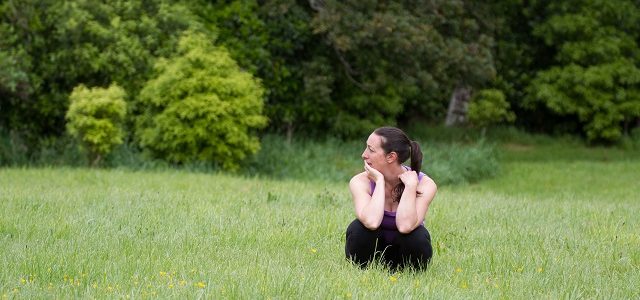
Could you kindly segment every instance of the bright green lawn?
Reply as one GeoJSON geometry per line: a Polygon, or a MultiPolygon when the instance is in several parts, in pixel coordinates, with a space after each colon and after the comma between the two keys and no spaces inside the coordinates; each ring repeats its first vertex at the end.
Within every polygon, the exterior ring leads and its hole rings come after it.
{"type": "Polygon", "coordinates": [[[606,162],[573,161],[523,162],[511,160],[503,165],[501,176],[473,185],[440,188],[426,221],[434,242],[435,255],[429,270],[421,273],[408,272],[392,274],[378,266],[364,271],[347,263],[343,253],[344,228],[354,218],[346,183],[320,183],[239,178],[232,176],[178,172],[136,172],[116,170],[58,169],[0,169],[0,294],[4,298],[130,297],[221,298],[351,298],[371,299],[423,298],[611,298],[628,299],[640,296],[640,160],[626,160],[606,162]]]}

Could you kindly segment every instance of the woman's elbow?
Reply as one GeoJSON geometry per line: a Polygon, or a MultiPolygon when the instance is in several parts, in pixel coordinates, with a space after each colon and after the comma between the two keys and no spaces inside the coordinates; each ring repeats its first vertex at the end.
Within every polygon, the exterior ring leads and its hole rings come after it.
{"type": "Polygon", "coordinates": [[[418,226],[416,226],[413,224],[408,224],[400,223],[402,224],[397,224],[397,228],[400,233],[403,234],[408,234],[412,232],[418,226]]]}
{"type": "Polygon", "coordinates": [[[381,223],[381,220],[377,220],[365,218],[361,218],[359,217],[360,222],[368,229],[371,230],[376,230],[380,227],[381,223]]]}

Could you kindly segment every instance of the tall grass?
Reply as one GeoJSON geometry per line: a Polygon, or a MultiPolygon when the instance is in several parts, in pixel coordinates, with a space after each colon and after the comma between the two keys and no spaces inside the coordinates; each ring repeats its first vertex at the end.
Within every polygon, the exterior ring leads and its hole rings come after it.
{"type": "MultiPolygon", "coordinates": [[[[284,137],[277,135],[265,135],[261,140],[261,151],[246,160],[238,174],[251,177],[306,180],[318,180],[344,182],[364,169],[360,156],[364,148],[364,141],[344,141],[336,139],[316,140],[299,139],[288,143],[284,137]]],[[[424,157],[422,171],[428,174],[442,185],[474,182],[494,176],[498,171],[498,163],[495,147],[487,143],[432,143],[428,140],[417,139],[423,147],[424,157]]],[[[87,157],[70,137],[66,136],[55,139],[42,140],[34,149],[28,150],[18,137],[0,133],[0,165],[9,166],[20,166],[47,167],[58,166],[77,167],[86,166],[88,162],[87,157]]],[[[140,150],[129,142],[117,147],[105,159],[103,167],[133,170],[160,170],[177,169],[201,172],[220,172],[220,168],[212,163],[192,163],[180,165],[173,165],[147,156],[140,150]]]]}
{"type": "MultiPolygon", "coordinates": [[[[300,140],[289,143],[282,137],[273,135],[267,135],[262,140],[262,149],[246,166],[248,174],[256,174],[271,178],[285,178],[303,180],[324,180],[344,182],[349,180],[354,175],[363,171],[363,163],[360,156],[365,146],[364,140],[347,142],[334,139],[319,141],[300,140]]],[[[495,176],[499,170],[498,158],[494,146],[483,142],[469,144],[447,143],[432,143],[427,140],[416,139],[422,146],[422,150],[424,154],[422,170],[442,185],[474,182],[495,176]]]]}

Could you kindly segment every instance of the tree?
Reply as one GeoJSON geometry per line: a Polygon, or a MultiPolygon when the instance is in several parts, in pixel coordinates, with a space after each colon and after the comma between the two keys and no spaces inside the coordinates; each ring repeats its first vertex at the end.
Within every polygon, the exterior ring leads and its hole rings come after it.
{"type": "Polygon", "coordinates": [[[224,48],[213,46],[210,38],[201,33],[187,32],[181,37],[177,56],[159,62],[156,67],[157,75],[146,83],[139,96],[139,105],[142,109],[142,114],[138,117],[136,134],[141,146],[154,156],[175,163],[185,163],[197,161],[213,162],[229,170],[237,169],[241,160],[259,150],[259,142],[253,131],[265,127],[267,120],[262,114],[264,91],[259,82],[250,73],[242,71],[224,48]]]}
{"type": "Polygon", "coordinates": [[[9,0],[0,2],[0,66],[12,75],[0,83],[0,93],[3,97],[0,118],[5,123],[0,125],[30,133],[35,139],[46,136],[60,136],[64,128],[64,116],[68,106],[69,93],[80,83],[90,86],[105,86],[118,81],[129,95],[137,95],[142,85],[151,74],[153,64],[157,57],[171,55],[175,50],[179,33],[188,28],[199,28],[197,20],[185,6],[164,0],[146,1],[106,1],[74,0],[66,1],[44,0],[9,0]]]}
{"type": "Polygon", "coordinates": [[[538,72],[529,87],[527,100],[532,108],[537,104],[542,104],[556,114],[575,117],[582,125],[582,130],[589,141],[616,141],[622,136],[624,123],[629,123],[640,117],[640,50],[637,45],[640,38],[640,9],[634,1],[617,1],[591,0],[589,1],[567,1],[550,3],[547,7],[548,11],[552,12],[548,18],[534,28],[534,34],[544,40],[545,44],[555,50],[553,66],[538,72]]]}
{"type": "Polygon", "coordinates": [[[343,116],[345,122],[336,122],[336,127],[362,123],[357,120],[376,123],[393,121],[399,117],[429,119],[441,119],[446,112],[448,96],[456,89],[482,85],[495,75],[490,48],[492,41],[490,36],[483,34],[470,6],[462,1],[408,1],[382,2],[372,1],[327,1],[314,18],[314,30],[324,35],[338,61],[336,96],[344,100],[337,103],[339,116],[343,116]]]}
{"type": "Polygon", "coordinates": [[[117,85],[113,83],[108,89],[100,88],[92,88],[90,89],[83,85],[74,88],[70,96],[70,104],[66,114],[67,124],[67,129],[71,135],[79,140],[83,149],[87,151],[91,166],[97,166],[101,162],[102,158],[111,152],[114,147],[123,143],[124,132],[122,128],[126,113],[125,91],[117,85]]]}
{"type": "Polygon", "coordinates": [[[270,120],[270,130],[280,132],[285,132],[290,140],[295,129],[309,134],[326,132],[326,126],[321,126],[328,116],[335,115],[333,111],[325,113],[325,109],[330,108],[333,100],[329,97],[333,87],[332,62],[326,59],[327,48],[313,35],[311,24],[313,11],[303,2],[288,0],[257,1],[253,0],[236,0],[213,4],[201,3],[194,7],[195,12],[209,23],[219,28],[219,42],[229,49],[231,55],[241,67],[248,70],[261,79],[265,90],[265,112],[270,120]]]}
{"type": "Polygon", "coordinates": [[[267,90],[267,111],[273,129],[290,133],[295,129],[310,134],[329,134],[342,137],[359,136],[382,124],[395,124],[399,118],[419,117],[428,119],[441,118],[446,111],[447,97],[457,85],[478,86],[494,76],[490,47],[492,39],[480,32],[472,8],[462,1],[381,2],[377,1],[310,1],[276,0],[262,1],[239,0],[213,5],[212,19],[221,28],[220,41],[232,50],[232,54],[243,66],[262,78],[267,90]]]}

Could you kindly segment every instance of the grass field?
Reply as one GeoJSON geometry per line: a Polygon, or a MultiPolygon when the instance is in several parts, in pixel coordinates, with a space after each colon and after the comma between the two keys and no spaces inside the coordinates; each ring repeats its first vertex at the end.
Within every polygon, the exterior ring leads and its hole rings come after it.
{"type": "Polygon", "coordinates": [[[627,299],[640,297],[640,160],[616,156],[610,159],[597,159],[599,153],[555,159],[536,159],[535,150],[506,145],[507,152],[499,176],[476,184],[441,187],[426,219],[426,224],[432,235],[435,251],[434,258],[428,271],[391,273],[378,265],[363,271],[344,260],[344,229],[354,217],[346,182],[277,180],[179,171],[144,171],[72,169],[64,168],[0,169],[0,294],[2,298],[184,298],[372,298],[518,298],[610,298],[627,299]]]}

